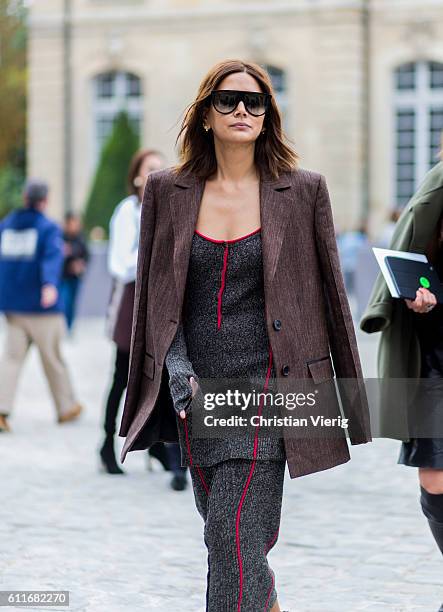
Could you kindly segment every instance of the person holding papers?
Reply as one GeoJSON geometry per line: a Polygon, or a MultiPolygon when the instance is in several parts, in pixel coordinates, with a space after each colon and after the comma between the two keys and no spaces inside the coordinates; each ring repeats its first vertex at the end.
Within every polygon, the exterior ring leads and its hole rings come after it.
{"type": "MultiPolygon", "coordinates": [[[[398,463],[418,468],[421,508],[428,521],[433,536],[443,555],[443,304],[437,302],[436,296],[424,282],[417,289],[415,299],[393,298],[384,277],[381,272],[376,281],[366,309],[360,322],[360,328],[368,333],[382,331],[378,353],[378,378],[416,379],[425,391],[420,396],[417,413],[426,424],[426,429],[421,435],[402,442],[398,463]]],[[[404,209],[397,223],[389,249],[425,254],[442,281],[443,277],[443,163],[439,162],[425,177],[419,189],[404,209]]],[[[405,408],[402,402],[397,402],[398,415],[405,408]]],[[[436,286],[435,293],[441,293],[440,287],[436,286]]]]}

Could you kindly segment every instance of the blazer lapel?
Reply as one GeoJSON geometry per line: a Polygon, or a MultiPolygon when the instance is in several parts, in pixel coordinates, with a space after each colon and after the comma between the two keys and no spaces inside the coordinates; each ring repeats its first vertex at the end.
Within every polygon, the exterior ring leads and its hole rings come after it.
{"type": "MultiPolygon", "coordinates": [[[[174,182],[174,189],[170,197],[169,201],[174,237],[173,264],[178,301],[182,305],[189,262],[191,246],[205,184],[205,180],[193,174],[185,177],[179,177],[174,182]]],[[[291,182],[288,176],[284,174],[278,179],[273,179],[266,175],[260,182],[260,207],[262,247],[264,282],[266,286],[270,285],[274,276],[280,252],[292,205],[293,191],[291,182]]]]}
{"type": "Polygon", "coordinates": [[[183,301],[183,296],[189,261],[191,244],[195,228],[198,215],[199,205],[202,198],[205,181],[194,175],[189,175],[184,178],[177,178],[174,182],[174,190],[170,196],[169,202],[174,236],[173,263],[175,283],[177,291],[178,303],[181,305],[183,301]]]}
{"type": "Polygon", "coordinates": [[[293,191],[290,180],[286,176],[282,176],[278,179],[261,181],[260,190],[261,237],[262,241],[263,272],[265,286],[269,286],[274,277],[282,245],[285,232],[288,225],[289,217],[291,211],[293,191]]]}

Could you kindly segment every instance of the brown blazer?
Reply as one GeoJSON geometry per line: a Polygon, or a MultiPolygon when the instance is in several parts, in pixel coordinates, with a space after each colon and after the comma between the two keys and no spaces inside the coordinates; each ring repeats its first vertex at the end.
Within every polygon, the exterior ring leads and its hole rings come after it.
{"type": "MultiPolygon", "coordinates": [[[[316,383],[334,378],[330,350],[337,378],[363,380],[352,318],[341,273],[329,196],[324,176],[301,168],[283,173],[277,181],[265,173],[260,183],[260,206],[266,322],[278,379],[289,374],[297,379],[310,378],[316,383]],[[273,323],[276,318],[282,322],[275,329],[273,323]]],[[[119,435],[126,438],[121,455],[122,463],[129,451],[145,449],[160,440],[174,442],[178,440],[176,419],[169,390],[168,375],[164,362],[181,316],[192,239],[196,224],[205,181],[193,174],[176,176],[171,167],[151,173],[143,198],[128,385],[119,435]]],[[[351,459],[343,429],[343,435],[329,439],[284,438],[290,478],[330,468],[351,459]]],[[[365,393],[352,398],[340,391],[344,416],[350,418],[348,433],[352,445],[371,441],[369,412],[365,393]]]]}

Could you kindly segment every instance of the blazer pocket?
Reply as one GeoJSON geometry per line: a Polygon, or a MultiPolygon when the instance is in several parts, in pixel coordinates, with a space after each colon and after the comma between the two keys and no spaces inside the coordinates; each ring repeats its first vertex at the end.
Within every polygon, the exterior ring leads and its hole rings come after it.
{"type": "Polygon", "coordinates": [[[320,383],[324,381],[329,380],[334,378],[334,373],[330,355],[320,359],[314,360],[307,362],[308,369],[315,383],[320,383]]]}
{"type": "Polygon", "coordinates": [[[155,366],[155,360],[153,356],[145,352],[145,356],[143,366],[143,374],[149,378],[152,379],[154,378],[155,366]]]}

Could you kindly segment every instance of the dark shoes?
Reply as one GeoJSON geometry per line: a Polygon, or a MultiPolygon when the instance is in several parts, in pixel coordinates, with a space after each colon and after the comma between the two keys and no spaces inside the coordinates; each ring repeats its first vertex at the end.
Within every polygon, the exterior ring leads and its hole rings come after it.
{"type": "MultiPolygon", "coordinates": [[[[114,440],[113,436],[106,436],[103,445],[100,450],[100,457],[103,470],[110,474],[125,474],[125,472],[121,469],[117,463],[114,450],[114,440]]],[[[166,450],[164,444],[156,443],[149,449],[147,454],[148,458],[148,469],[152,470],[151,461],[154,456],[161,464],[165,471],[171,471],[166,450]]],[[[171,482],[171,487],[173,490],[180,491],[184,490],[187,486],[186,472],[175,472],[171,482]]]]}
{"type": "Polygon", "coordinates": [[[162,466],[165,471],[171,471],[167,451],[165,445],[162,443],[157,442],[151,446],[148,450],[148,470],[152,472],[152,458],[156,459],[160,462],[162,466]]]}
{"type": "Polygon", "coordinates": [[[125,472],[121,469],[117,463],[114,450],[114,440],[113,436],[107,436],[100,450],[100,456],[101,460],[102,470],[110,474],[125,474],[125,472]]]}
{"type": "Polygon", "coordinates": [[[173,477],[171,481],[171,487],[173,490],[180,491],[186,489],[188,482],[187,484],[186,472],[177,472],[173,477]]]}
{"type": "Polygon", "coordinates": [[[170,485],[173,490],[178,491],[184,490],[187,486],[186,471],[176,471],[174,457],[171,457],[167,447],[164,443],[158,442],[149,447],[147,455],[148,457],[148,470],[153,472],[152,459],[154,458],[159,461],[165,471],[174,472],[170,485]]]}

